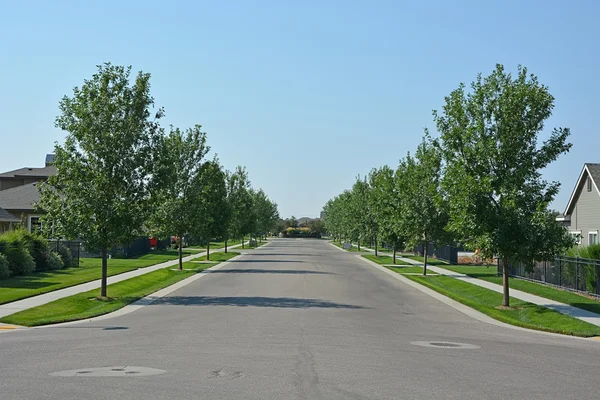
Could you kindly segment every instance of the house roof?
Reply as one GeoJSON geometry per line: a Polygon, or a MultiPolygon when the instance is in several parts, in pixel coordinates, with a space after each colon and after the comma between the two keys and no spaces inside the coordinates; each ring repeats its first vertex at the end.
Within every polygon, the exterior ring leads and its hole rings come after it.
{"type": "Polygon", "coordinates": [[[27,167],[3,173],[0,174],[0,178],[8,178],[31,177],[39,177],[46,178],[52,175],[56,174],[56,166],[50,164],[50,166],[39,168],[31,168],[27,167]]]}
{"type": "Polygon", "coordinates": [[[0,207],[9,210],[34,210],[34,204],[39,201],[40,196],[37,183],[31,183],[0,191],[0,207]]]}
{"type": "Polygon", "coordinates": [[[20,219],[11,214],[7,211],[2,208],[0,208],[0,222],[20,222],[20,219]]]}
{"type": "Polygon", "coordinates": [[[583,168],[581,172],[565,210],[564,215],[567,216],[571,214],[577,198],[581,188],[583,188],[584,178],[591,177],[592,182],[597,194],[600,196],[600,163],[586,163],[583,168]]]}

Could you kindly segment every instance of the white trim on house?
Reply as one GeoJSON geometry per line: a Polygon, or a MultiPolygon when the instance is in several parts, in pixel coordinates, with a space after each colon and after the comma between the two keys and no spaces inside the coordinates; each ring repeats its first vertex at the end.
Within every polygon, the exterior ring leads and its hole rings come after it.
{"type": "Polygon", "coordinates": [[[598,244],[598,230],[592,230],[588,232],[588,246],[594,244],[598,244]],[[591,236],[595,236],[595,240],[589,240],[593,237],[591,236]]]}
{"type": "Polygon", "coordinates": [[[565,217],[566,216],[570,215],[570,210],[576,195],[578,187],[580,186],[582,178],[583,178],[584,174],[584,172],[587,172],[587,175],[590,179],[599,196],[600,196],[600,191],[596,185],[596,184],[588,168],[587,164],[584,164],[584,166],[581,172],[568,203],[564,213],[565,217]]]}
{"type": "Polygon", "coordinates": [[[29,214],[27,218],[27,228],[30,233],[32,230],[32,221],[31,223],[32,218],[39,218],[43,215],[33,214],[29,214]]]}

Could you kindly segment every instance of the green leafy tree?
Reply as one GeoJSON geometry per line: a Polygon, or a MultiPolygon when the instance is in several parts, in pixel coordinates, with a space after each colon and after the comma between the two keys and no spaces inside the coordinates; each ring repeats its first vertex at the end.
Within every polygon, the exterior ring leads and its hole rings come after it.
{"type": "Polygon", "coordinates": [[[150,94],[150,74],[139,72],[131,85],[130,80],[131,67],[114,66],[109,63],[98,66],[98,71],[80,87],[74,87],[72,97],[65,96],[60,102],[60,114],[56,119],[56,126],[68,133],[63,145],[56,144],[54,162],[58,172],[41,186],[41,197],[39,205],[47,213],[42,218],[44,225],[54,230],[55,237],[80,238],[87,247],[100,249],[102,257],[101,297],[107,297],[107,252],[113,245],[126,244],[142,234],[149,208],[148,202],[152,175],[154,149],[161,136],[161,130],[158,121],[163,115],[163,110],[159,109],[152,115],[154,100],[150,94]]]}
{"type": "Polygon", "coordinates": [[[242,238],[242,248],[244,248],[244,236],[249,233],[253,233],[255,219],[253,211],[253,201],[251,191],[250,182],[245,168],[238,166],[235,172],[228,174],[227,185],[227,199],[231,212],[231,217],[229,221],[225,243],[227,252],[227,240],[230,238],[242,238]]]}
{"type": "Polygon", "coordinates": [[[308,227],[310,230],[311,234],[319,236],[324,235],[326,232],[324,221],[318,218],[312,220],[308,222],[308,227]]]}
{"type": "Polygon", "coordinates": [[[183,238],[195,227],[195,217],[202,212],[202,202],[204,194],[199,180],[203,169],[204,159],[209,149],[206,143],[206,134],[201,131],[201,126],[197,125],[183,132],[178,128],[172,128],[168,136],[163,140],[156,157],[156,165],[157,171],[153,196],[153,214],[150,220],[151,229],[159,235],[168,236],[174,234],[178,237],[179,269],[182,269],[182,256],[183,238]]]}
{"type": "Polygon", "coordinates": [[[231,211],[227,199],[226,173],[223,170],[217,159],[204,163],[201,173],[197,176],[199,193],[202,194],[197,206],[198,210],[191,218],[193,225],[190,229],[192,233],[207,240],[206,260],[210,260],[210,240],[214,237],[224,237],[226,234],[226,228],[231,216],[231,211]]]}
{"type": "Polygon", "coordinates": [[[376,221],[373,217],[371,209],[370,194],[370,188],[368,182],[358,176],[351,190],[351,198],[349,210],[350,218],[349,220],[352,239],[357,241],[358,250],[360,251],[361,247],[361,241],[371,241],[376,235],[377,228],[376,221]]]}
{"type": "Polygon", "coordinates": [[[285,228],[289,227],[294,228],[298,228],[299,226],[298,222],[295,216],[291,216],[290,218],[286,220],[287,222],[287,227],[285,228]]]}
{"type": "Polygon", "coordinates": [[[397,222],[401,214],[400,202],[395,182],[395,171],[387,165],[372,171],[369,176],[370,184],[372,188],[371,201],[378,204],[373,208],[374,212],[374,217],[378,224],[381,240],[391,245],[393,252],[393,263],[396,264],[396,256],[398,250],[402,250],[406,241],[402,230],[397,222]]]}
{"type": "Polygon", "coordinates": [[[541,171],[572,146],[566,141],[570,133],[568,128],[555,128],[543,143],[537,143],[545,123],[554,109],[554,98],[534,75],[529,75],[526,68],[519,66],[516,78],[505,71],[503,65],[497,65],[492,74],[484,78],[480,73],[468,93],[463,83],[446,98],[442,113],[434,112],[434,118],[441,136],[441,144],[446,165],[446,171],[443,183],[449,195],[451,220],[450,227],[463,238],[465,243],[479,249],[486,257],[498,256],[502,260],[504,296],[502,305],[509,306],[509,264],[519,262],[530,264],[540,257],[548,257],[570,244],[549,216],[548,206],[558,192],[559,182],[546,182],[541,176],[541,171]],[[561,240],[548,247],[552,235],[558,236],[561,240]]]}
{"type": "Polygon", "coordinates": [[[276,224],[279,219],[279,215],[276,204],[271,201],[261,188],[253,193],[254,214],[256,218],[255,233],[260,238],[266,236],[269,231],[273,230],[276,224]]]}
{"type": "Polygon", "coordinates": [[[427,132],[422,142],[418,147],[414,157],[409,154],[400,163],[396,177],[396,184],[400,206],[400,216],[399,221],[400,229],[411,246],[423,244],[424,250],[423,254],[424,258],[423,274],[426,275],[427,269],[428,248],[430,243],[442,244],[449,239],[446,229],[448,222],[448,205],[441,188],[442,172],[442,154],[436,141],[430,138],[427,132]]]}

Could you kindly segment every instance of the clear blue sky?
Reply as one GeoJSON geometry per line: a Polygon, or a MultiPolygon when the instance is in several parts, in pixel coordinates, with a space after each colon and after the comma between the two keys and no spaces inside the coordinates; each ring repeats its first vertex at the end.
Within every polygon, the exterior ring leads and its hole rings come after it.
{"type": "Polygon", "coordinates": [[[166,109],[165,125],[187,127],[200,122],[209,135],[209,142],[228,170],[239,164],[247,166],[254,187],[262,187],[279,205],[281,216],[317,216],[328,199],[351,186],[357,174],[365,175],[373,166],[396,165],[399,159],[418,145],[425,126],[434,130],[430,110],[440,108],[446,95],[462,81],[471,82],[479,71],[487,74],[500,62],[513,72],[518,64],[526,65],[557,97],[554,114],[545,127],[570,126],[573,149],[545,171],[545,178],[564,184],[554,206],[562,212],[584,162],[600,162],[598,126],[600,82],[597,75],[600,58],[600,2],[592,0],[556,1],[543,0],[481,1],[169,1],[56,1],[3,2],[0,15],[0,140],[0,172],[24,166],[40,166],[56,141],[62,142],[65,134],[53,126],[59,99],[93,73],[97,64],[108,61],[151,73],[155,102],[166,109]]]}

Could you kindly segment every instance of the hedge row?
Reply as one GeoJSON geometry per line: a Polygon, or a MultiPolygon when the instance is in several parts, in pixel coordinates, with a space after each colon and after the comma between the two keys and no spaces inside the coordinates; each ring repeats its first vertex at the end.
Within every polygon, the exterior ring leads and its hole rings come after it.
{"type": "Polygon", "coordinates": [[[31,233],[24,229],[17,229],[0,235],[0,279],[5,279],[10,276],[27,275],[34,272],[56,270],[76,266],[73,257],[69,248],[63,245],[59,245],[57,252],[51,251],[48,244],[48,241],[39,235],[31,233]]]}

